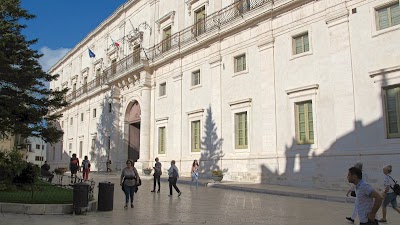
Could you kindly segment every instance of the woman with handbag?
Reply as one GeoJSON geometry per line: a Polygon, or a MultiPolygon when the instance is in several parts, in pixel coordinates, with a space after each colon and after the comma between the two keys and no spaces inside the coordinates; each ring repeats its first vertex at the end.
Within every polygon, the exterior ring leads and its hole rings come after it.
{"type": "Polygon", "coordinates": [[[130,159],[128,159],[126,163],[127,166],[123,169],[121,175],[120,180],[120,184],[122,187],[125,194],[125,204],[124,208],[127,209],[128,207],[129,199],[131,204],[131,208],[134,208],[133,201],[135,192],[139,183],[140,178],[136,169],[134,166],[134,162],[130,159]]]}

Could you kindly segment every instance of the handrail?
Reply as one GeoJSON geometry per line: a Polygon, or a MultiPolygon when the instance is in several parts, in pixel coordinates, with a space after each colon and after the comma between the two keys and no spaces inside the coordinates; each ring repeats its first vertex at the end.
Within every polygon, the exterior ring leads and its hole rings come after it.
{"type": "Polygon", "coordinates": [[[70,101],[94,89],[107,83],[118,75],[141,63],[141,59],[147,59],[154,60],[173,50],[196,41],[198,37],[202,36],[216,30],[218,30],[225,25],[249,12],[254,10],[268,3],[272,2],[272,0],[238,0],[233,3],[218,11],[205,17],[204,19],[197,22],[195,24],[184,29],[163,40],[159,43],[148,49],[136,49],[134,52],[120,60],[104,70],[101,76],[95,79],[66,96],[66,101],[70,101]],[[144,57],[140,56],[143,51],[144,57]]]}

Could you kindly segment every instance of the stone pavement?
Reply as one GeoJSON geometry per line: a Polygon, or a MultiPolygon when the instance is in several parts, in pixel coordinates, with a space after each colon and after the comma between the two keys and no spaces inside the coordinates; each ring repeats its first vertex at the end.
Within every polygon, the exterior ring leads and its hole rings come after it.
{"type": "MultiPolygon", "coordinates": [[[[109,225],[132,224],[225,224],[233,225],[238,224],[303,225],[342,225],[350,224],[343,218],[349,216],[353,208],[353,204],[347,203],[327,201],[257,193],[251,192],[201,186],[197,189],[184,184],[189,180],[182,178],[178,186],[183,194],[179,198],[175,192],[173,197],[168,197],[168,188],[167,183],[161,182],[161,193],[157,194],[150,193],[152,186],[152,177],[142,177],[143,183],[135,197],[135,208],[123,209],[124,201],[124,195],[119,186],[119,175],[112,173],[108,174],[90,174],[97,181],[109,181],[115,183],[113,212],[90,212],[86,215],[34,215],[0,214],[0,224],[14,225],[18,224],[45,225],[55,224],[66,225],[86,224],[90,225],[105,224],[109,225]]],[[[388,209],[388,215],[389,225],[400,224],[400,216],[391,209],[388,209]]],[[[237,187],[246,186],[245,184],[238,185],[230,184],[223,184],[237,187]]],[[[249,185],[256,187],[258,185],[251,184],[249,185]]]]}

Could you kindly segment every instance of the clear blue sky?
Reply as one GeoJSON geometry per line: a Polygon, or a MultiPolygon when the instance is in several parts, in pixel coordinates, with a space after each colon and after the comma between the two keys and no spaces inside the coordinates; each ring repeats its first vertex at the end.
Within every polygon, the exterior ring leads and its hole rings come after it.
{"type": "Polygon", "coordinates": [[[38,50],[45,55],[39,62],[40,62],[44,70],[48,69],[58,61],[62,56],[76,45],[80,41],[84,38],[120,6],[128,0],[21,0],[21,6],[32,14],[36,15],[36,18],[27,22],[28,27],[22,32],[29,39],[39,38],[38,43],[31,48],[38,50]]]}

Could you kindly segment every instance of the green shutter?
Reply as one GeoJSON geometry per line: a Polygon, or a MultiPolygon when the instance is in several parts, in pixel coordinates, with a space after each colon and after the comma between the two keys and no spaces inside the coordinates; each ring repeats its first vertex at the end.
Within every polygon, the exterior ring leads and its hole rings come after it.
{"type": "Polygon", "coordinates": [[[305,52],[309,51],[309,39],[308,32],[307,34],[303,36],[304,51],[305,52]]]}
{"type": "Polygon", "coordinates": [[[159,127],[159,138],[158,136],[159,142],[159,154],[165,154],[165,127],[159,127]]]}
{"type": "Polygon", "coordinates": [[[302,38],[301,37],[297,37],[295,40],[295,47],[296,49],[295,53],[298,54],[303,52],[302,42],[302,38]]]}
{"type": "Polygon", "coordinates": [[[386,8],[378,10],[378,17],[379,25],[379,29],[384,29],[389,27],[389,21],[388,12],[388,8],[386,8]]]}
{"type": "Polygon", "coordinates": [[[400,24],[400,8],[399,3],[396,4],[390,7],[391,17],[391,26],[394,26],[400,24]]]}
{"type": "Polygon", "coordinates": [[[314,143],[314,138],[313,121],[313,117],[312,102],[302,102],[304,103],[300,103],[296,104],[296,119],[297,117],[296,126],[297,138],[298,144],[310,144],[314,143]]]}
{"type": "Polygon", "coordinates": [[[235,114],[235,148],[239,149],[243,149],[247,148],[248,144],[248,133],[247,116],[247,112],[241,112],[243,113],[239,113],[235,114]]]}
{"type": "Polygon", "coordinates": [[[399,126],[400,128],[400,115],[399,111],[400,107],[400,87],[395,87],[386,90],[386,116],[388,136],[389,138],[393,138],[400,137],[399,126]]]}

